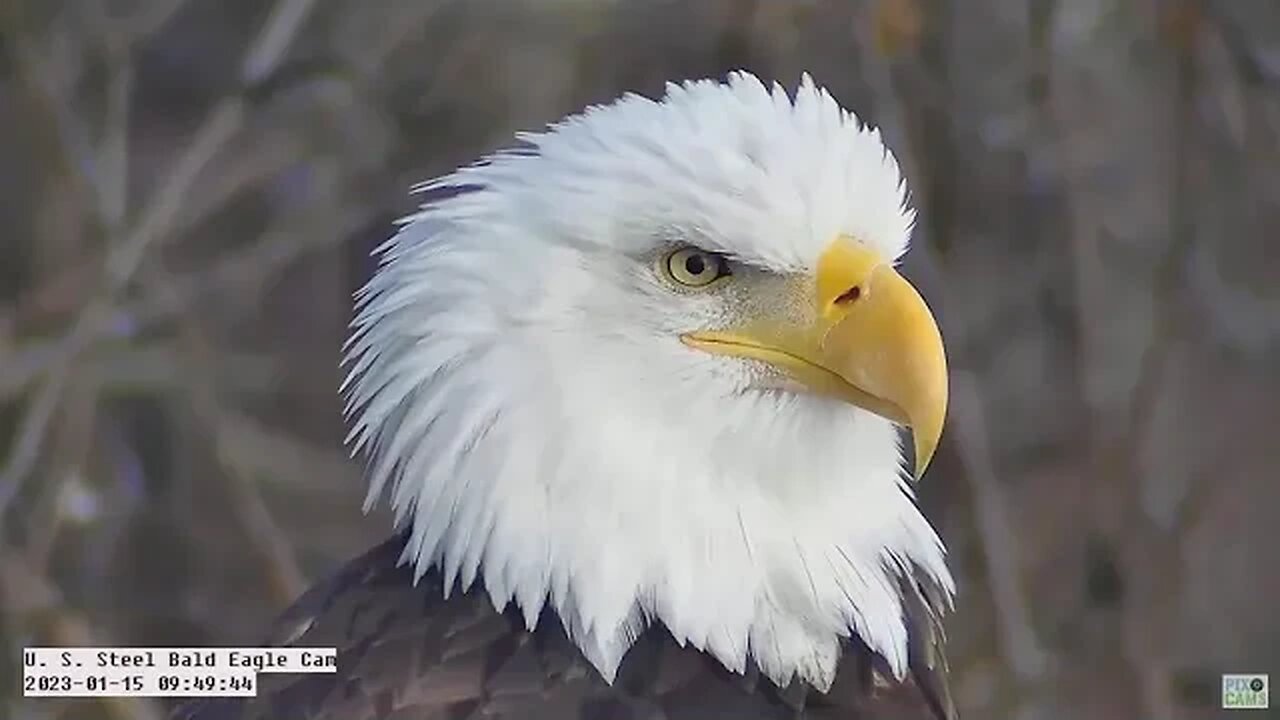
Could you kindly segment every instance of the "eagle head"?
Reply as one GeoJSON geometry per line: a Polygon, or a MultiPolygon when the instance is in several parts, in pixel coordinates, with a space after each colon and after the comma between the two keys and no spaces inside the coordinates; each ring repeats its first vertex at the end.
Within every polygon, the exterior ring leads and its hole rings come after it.
{"type": "Polygon", "coordinates": [[[447,592],[481,580],[497,609],[515,601],[531,628],[549,604],[588,659],[610,681],[633,639],[653,621],[740,673],[751,661],[780,685],[796,677],[824,690],[833,680],[842,638],[855,634],[900,676],[908,661],[900,578],[917,572],[952,593],[941,542],[915,504],[899,441],[899,427],[911,432],[915,475],[922,473],[939,439],[948,396],[945,361],[939,330],[921,297],[893,267],[906,250],[914,216],[897,163],[878,136],[805,76],[794,95],[738,72],[727,79],[670,85],[659,102],[632,94],[518,138],[520,146],[419,186],[432,197],[380,250],[379,268],[358,295],[344,387],[354,449],[369,455],[369,506],[385,493],[409,536],[404,557],[419,573],[439,566],[447,592]]]}

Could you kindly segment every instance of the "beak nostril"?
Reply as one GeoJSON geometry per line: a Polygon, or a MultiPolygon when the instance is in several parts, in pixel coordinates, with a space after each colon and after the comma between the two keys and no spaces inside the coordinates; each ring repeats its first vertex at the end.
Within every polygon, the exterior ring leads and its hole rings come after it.
{"type": "Polygon", "coordinates": [[[850,288],[835,299],[834,304],[839,305],[849,304],[856,301],[861,297],[862,293],[861,286],[855,285],[850,288]]]}

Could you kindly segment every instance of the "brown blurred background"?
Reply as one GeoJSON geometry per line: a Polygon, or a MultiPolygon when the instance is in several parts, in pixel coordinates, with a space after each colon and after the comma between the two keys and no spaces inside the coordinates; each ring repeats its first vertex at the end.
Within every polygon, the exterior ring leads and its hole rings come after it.
{"type": "Polygon", "coordinates": [[[361,516],[361,468],[342,450],[338,361],[353,292],[370,273],[369,252],[414,205],[408,186],[507,143],[513,134],[628,90],[659,94],[665,82],[746,68],[793,86],[806,69],[869,122],[881,126],[910,178],[922,218],[907,268],[939,311],[954,370],[954,407],[942,452],[921,490],[927,509],[950,545],[961,592],[950,626],[955,696],[965,719],[1176,720],[1216,716],[1221,672],[1280,672],[1280,473],[1280,240],[1280,4],[1272,0],[368,0],[0,0],[0,718],[160,718],[162,701],[36,702],[18,698],[18,647],[35,644],[248,645],[302,587],[388,532],[385,515],[361,516]]]}

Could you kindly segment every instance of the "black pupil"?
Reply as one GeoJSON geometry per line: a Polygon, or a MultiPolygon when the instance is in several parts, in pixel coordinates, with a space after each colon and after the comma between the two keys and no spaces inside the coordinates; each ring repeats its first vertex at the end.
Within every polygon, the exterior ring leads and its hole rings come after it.
{"type": "Polygon", "coordinates": [[[694,254],[687,257],[685,261],[685,270],[692,276],[697,276],[702,274],[706,269],[706,262],[703,256],[699,254],[694,254]]]}

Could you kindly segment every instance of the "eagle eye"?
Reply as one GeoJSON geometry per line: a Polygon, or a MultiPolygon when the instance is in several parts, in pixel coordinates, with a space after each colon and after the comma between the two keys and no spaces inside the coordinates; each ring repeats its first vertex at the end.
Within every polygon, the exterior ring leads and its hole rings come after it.
{"type": "Polygon", "coordinates": [[[678,285],[691,288],[704,288],[719,279],[730,275],[729,261],[723,255],[691,247],[683,247],[668,253],[661,262],[661,269],[666,277],[678,285]]]}

